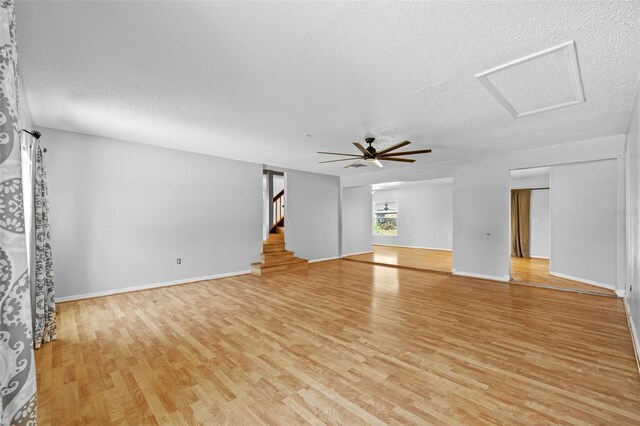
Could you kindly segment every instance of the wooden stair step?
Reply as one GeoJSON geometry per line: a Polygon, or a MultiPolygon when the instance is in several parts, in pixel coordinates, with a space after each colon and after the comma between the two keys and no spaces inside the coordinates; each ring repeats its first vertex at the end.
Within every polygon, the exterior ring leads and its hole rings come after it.
{"type": "Polygon", "coordinates": [[[284,234],[279,234],[271,233],[266,241],[273,243],[276,242],[284,242],[284,234]]]}
{"type": "Polygon", "coordinates": [[[278,234],[284,234],[284,229],[286,229],[282,226],[277,226],[275,229],[275,233],[278,234]]]}
{"type": "Polygon", "coordinates": [[[295,258],[293,252],[285,250],[281,252],[262,253],[262,262],[267,263],[276,263],[282,261],[292,260],[295,258]]]}
{"type": "Polygon", "coordinates": [[[263,243],[263,253],[272,253],[283,252],[285,251],[285,247],[284,243],[263,243]]]}
{"type": "Polygon", "coordinates": [[[308,267],[308,261],[305,259],[293,258],[293,260],[286,261],[282,262],[272,263],[253,263],[251,266],[252,273],[255,275],[264,275],[279,272],[284,272],[300,270],[306,270],[308,267]]]}

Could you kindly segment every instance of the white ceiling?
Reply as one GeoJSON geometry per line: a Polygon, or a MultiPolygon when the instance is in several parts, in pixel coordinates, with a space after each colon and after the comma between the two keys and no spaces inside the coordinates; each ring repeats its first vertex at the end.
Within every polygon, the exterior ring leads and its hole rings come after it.
{"type": "MultiPolygon", "coordinates": [[[[314,154],[318,150],[355,153],[351,143],[373,133],[384,145],[407,139],[414,142],[409,149],[432,148],[434,153],[420,157],[417,164],[478,156],[626,132],[640,68],[640,2],[542,2],[302,3],[112,2],[48,2],[20,1],[17,6],[19,61],[34,121],[38,125],[291,168],[334,174],[371,172],[374,168],[342,169],[345,163],[316,164],[327,157],[314,154]],[[584,104],[514,119],[473,76],[477,73],[570,40],[575,40],[586,100],[584,104]]],[[[385,167],[413,167],[405,164],[389,164],[385,167]]]]}

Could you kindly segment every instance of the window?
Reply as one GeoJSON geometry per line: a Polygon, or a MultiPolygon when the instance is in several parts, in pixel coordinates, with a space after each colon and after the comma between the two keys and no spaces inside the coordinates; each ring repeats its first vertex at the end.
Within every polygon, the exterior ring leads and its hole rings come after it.
{"type": "Polygon", "coordinates": [[[397,227],[398,205],[398,201],[387,201],[383,202],[373,202],[373,235],[390,236],[397,236],[397,227]]]}

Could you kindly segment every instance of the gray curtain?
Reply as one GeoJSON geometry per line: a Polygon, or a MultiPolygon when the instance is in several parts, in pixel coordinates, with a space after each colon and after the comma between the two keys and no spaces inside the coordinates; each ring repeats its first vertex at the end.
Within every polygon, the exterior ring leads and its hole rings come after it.
{"type": "Polygon", "coordinates": [[[0,425],[36,424],[37,420],[36,403],[36,383],[33,346],[33,327],[31,311],[31,296],[28,273],[22,190],[20,131],[22,124],[19,119],[19,83],[17,63],[15,16],[13,0],[0,0],[0,398],[1,404],[0,425]]]}
{"type": "Polygon", "coordinates": [[[56,323],[55,300],[53,273],[53,266],[50,239],[48,193],[45,159],[42,148],[36,143],[34,199],[35,221],[35,299],[34,344],[35,348],[39,348],[43,342],[48,342],[56,339],[56,323]]]}

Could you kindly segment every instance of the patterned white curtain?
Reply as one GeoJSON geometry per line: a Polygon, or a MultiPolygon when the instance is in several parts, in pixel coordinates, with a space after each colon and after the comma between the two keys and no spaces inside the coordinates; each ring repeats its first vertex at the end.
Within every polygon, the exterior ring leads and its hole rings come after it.
{"type": "Polygon", "coordinates": [[[46,179],[46,171],[45,158],[42,148],[36,142],[35,209],[35,272],[36,276],[35,287],[35,319],[34,346],[38,349],[42,343],[56,339],[56,321],[53,274],[53,266],[50,241],[48,190],[46,179]]]}
{"type": "Polygon", "coordinates": [[[21,127],[19,121],[18,78],[14,5],[12,0],[0,0],[0,402],[0,424],[5,425],[37,424],[36,401],[36,384],[33,345],[33,328],[31,312],[31,296],[28,273],[24,219],[19,131],[21,127]]]}

